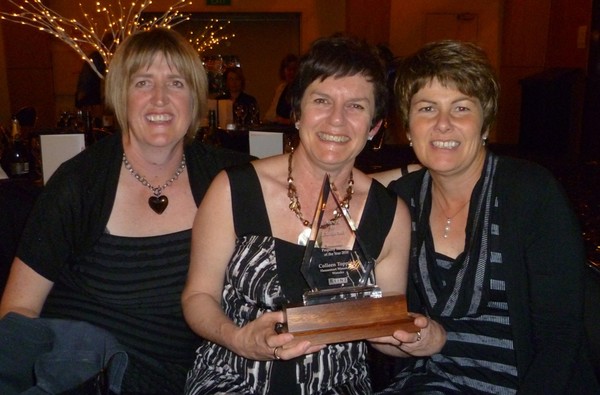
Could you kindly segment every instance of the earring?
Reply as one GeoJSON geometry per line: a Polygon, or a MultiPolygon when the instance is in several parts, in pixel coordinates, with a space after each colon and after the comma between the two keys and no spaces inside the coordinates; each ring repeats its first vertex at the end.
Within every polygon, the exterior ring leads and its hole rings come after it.
{"type": "Polygon", "coordinates": [[[371,135],[369,135],[368,138],[369,141],[372,141],[373,140],[373,136],[371,135]]]}
{"type": "Polygon", "coordinates": [[[299,121],[296,121],[295,123],[295,127],[298,131],[299,129],[299,121]]]}
{"type": "Polygon", "coordinates": [[[485,147],[487,144],[487,137],[483,137],[482,140],[482,145],[485,147]]]}
{"type": "Polygon", "coordinates": [[[409,147],[413,147],[413,143],[412,140],[409,140],[409,147]]]}

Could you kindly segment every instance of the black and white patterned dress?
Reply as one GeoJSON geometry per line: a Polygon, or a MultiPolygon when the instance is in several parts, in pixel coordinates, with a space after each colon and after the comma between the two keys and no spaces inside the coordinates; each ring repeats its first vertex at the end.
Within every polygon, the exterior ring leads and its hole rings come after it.
{"type": "MultiPolygon", "coordinates": [[[[304,251],[304,247],[281,240],[272,236],[260,183],[252,165],[228,171],[231,187],[237,243],[235,251],[226,271],[223,294],[223,307],[225,314],[239,326],[243,326],[266,312],[280,309],[282,302],[297,302],[301,300],[302,292],[309,287],[300,273],[300,265],[304,251]]],[[[257,361],[245,359],[212,342],[207,342],[198,348],[195,365],[188,375],[186,393],[195,395],[224,393],[245,394],[370,394],[371,389],[366,360],[366,342],[355,342],[332,344],[317,353],[299,357],[290,361],[257,361]]],[[[380,183],[372,182],[358,232],[371,256],[377,257],[392,223],[397,200],[380,183]]]]}

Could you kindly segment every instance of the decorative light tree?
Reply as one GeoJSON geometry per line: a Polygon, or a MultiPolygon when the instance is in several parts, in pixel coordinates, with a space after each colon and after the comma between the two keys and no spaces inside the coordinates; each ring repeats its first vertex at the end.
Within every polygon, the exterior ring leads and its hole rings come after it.
{"type": "MultiPolygon", "coordinates": [[[[192,1],[180,0],[171,6],[162,14],[145,20],[142,13],[152,4],[152,0],[133,1],[128,8],[119,0],[103,5],[101,1],[96,1],[94,13],[87,13],[80,2],[79,7],[83,15],[83,19],[67,18],[59,14],[44,4],[42,0],[24,0],[19,3],[12,0],[7,0],[19,10],[15,12],[0,12],[0,19],[33,27],[44,32],[51,34],[68,45],[81,56],[83,60],[87,62],[100,78],[104,78],[103,74],[99,72],[94,63],[86,54],[85,49],[91,47],[98,51],[108,66],[116,47],[124,38],[139,30],[145,30],[157,27],[164,27],[171,28],[190,19],[189,15],[181,14],[180,9],[192,5],[192,1]],[[107,35],[112,36],[112,40],[102,40],[107,35]]],[[[192,31],[190,41],[200,53],[234,36],[224,36],[218,35],[224,27],[218,20],[211,20],[204,30],[195,35],[192,31]]]]}
{"type": "Polygon", "coordinates": [[[196,49],[199,54],[201,54],[205,51],[219,45],[220,43],[231,39],[235,37],[235,34],[227,35],[222,35],[221,31],[225,29],[230,23],[230,21],[225,21],[223,22],[217,19],[211,19],[209,23],[200,31],[189,31],[189,40],[196,49]]]}

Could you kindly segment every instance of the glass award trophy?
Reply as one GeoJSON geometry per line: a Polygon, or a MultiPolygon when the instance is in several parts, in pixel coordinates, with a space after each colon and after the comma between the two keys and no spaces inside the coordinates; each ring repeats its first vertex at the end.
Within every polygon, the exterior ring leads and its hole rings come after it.
{"type": "Polygon", "coordinates": [[[310,288],[303,295],[303,303],[299,306],[290,305],[284,306],[285,322],[275,327],[278,332],[289,332],[295,334],[295,341],[310,340],[313,345],[343,342],[391,335],[398,329],[415,332],[419,329],[413,325],[413,318],[408,315],[405,296],[398,294],[384,294],[375,283],[374,269],[375,261],[369,254],[356,231],[356,227],[346,206],[342,205],[335,193],[331,193],[331,184],[328,174],[324,179],[301,266],[301,271],[310,288]],[[333,214],[333,219],[323,224],[324,214],[327,210],[333,214]]]}

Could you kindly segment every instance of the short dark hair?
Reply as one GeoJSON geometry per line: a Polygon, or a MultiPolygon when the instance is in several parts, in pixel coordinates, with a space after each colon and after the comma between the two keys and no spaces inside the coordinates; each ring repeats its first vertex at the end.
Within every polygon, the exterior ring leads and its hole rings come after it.
{"type": "Polygon", "coordinates": [[[364,41],[351,37],[340,35],[334,35],[329,37],[316,40],[307,53],[300,58],[299,68],[290,90],[291,103],[294,115],[298,119],[301,115],[301,101],[306,89],[310,84],[319,79],[322,81],[329,77],[342,77],[358,75],[363,75],[374,85],[375,111],[371,124],[373,126],[386,115],[387,107],[388,89],[386,83],[386,73],[384,64],[378,54],[377,48],[368,44],[364,41]]]}
{"type": "Polygon", "coordinates": [[[479,99],[483,109],[483,118],[482,133],[489,130],[496,119],[500,89],[495,73],[484,51],[477,46],[471,43],[449,40],[444,40],[427,44],[411,56],[401,60],[398,66],[395,87],[395,91],[398,108],[404,126],[408,129],[410,107],[412,98],[417,92],[434,79],[438,80],[443,86],[453,86],[464,94],[479,99]]]}

